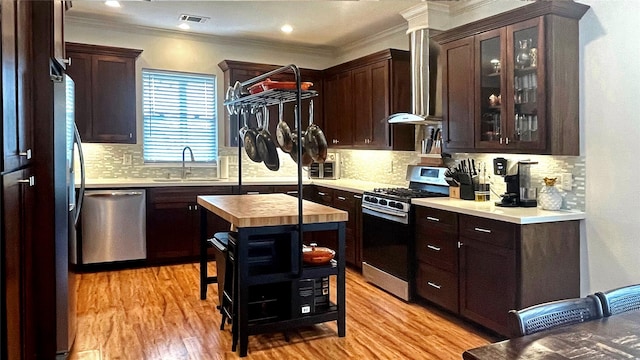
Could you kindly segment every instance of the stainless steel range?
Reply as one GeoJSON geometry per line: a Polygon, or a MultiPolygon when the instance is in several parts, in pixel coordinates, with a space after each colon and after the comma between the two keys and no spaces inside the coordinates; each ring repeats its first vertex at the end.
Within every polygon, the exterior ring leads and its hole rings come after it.
{"type": "Polygon", "coordinates": [[[370,282],[407,301],[411,299],[413,272],[415,259],[412,255],[415,247],[414,236],[414,214],[411,198],[438,197],[444,197],[449,195],[448,186],[445,180],[445,174],[446,168],[410,165],[407,170],[408,188],[383,188],[363,193],[362,211],[363,215],[363,276],[370,282]]]}

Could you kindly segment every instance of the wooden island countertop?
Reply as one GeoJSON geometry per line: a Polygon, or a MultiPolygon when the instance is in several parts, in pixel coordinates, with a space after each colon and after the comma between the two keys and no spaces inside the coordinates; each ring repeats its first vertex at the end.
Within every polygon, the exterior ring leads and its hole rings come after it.
{"type": "MultiPolygon", "coordinates": [[[[197,203],[201,206],[238,227],[248,227],[290,225],[298,224],[298,198],[284,194],[253,194],[251,195],[222,195],[198,196],[197,203]]],[[[305,200],[303,200],[303,224],[333,222],[342,222],[348,220],[348,213],[344,211],[305,200]]]]}

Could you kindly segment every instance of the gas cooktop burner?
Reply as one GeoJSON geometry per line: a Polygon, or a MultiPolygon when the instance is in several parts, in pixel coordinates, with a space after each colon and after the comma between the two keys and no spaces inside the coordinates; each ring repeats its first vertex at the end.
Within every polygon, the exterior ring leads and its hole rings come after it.
{"type": "Polygon", "coordinates": [[[413,198],[436,197],[447,196],[447,195],[419,189],[399,188],[377,188],[372,191],[377,194],[380,194],[405,198],[413,198]]]}

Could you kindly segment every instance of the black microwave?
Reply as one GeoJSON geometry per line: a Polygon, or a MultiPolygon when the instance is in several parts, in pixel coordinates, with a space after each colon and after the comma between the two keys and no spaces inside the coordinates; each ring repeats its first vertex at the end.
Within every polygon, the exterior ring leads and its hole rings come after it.
{"type": "Polygon", "coordinates": [[[314,162],[310,165],[309,170],[309,177],[313,179],[340,179],[340,167],[339,154],[335,153],[328,153],[325,162],[321,163],[314,162]]]}

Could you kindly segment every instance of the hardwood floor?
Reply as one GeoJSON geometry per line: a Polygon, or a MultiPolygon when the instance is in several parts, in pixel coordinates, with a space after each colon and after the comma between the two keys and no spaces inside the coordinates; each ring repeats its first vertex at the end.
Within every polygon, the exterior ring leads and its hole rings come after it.
{"type": "MultiPolygon", "coordinates": [[[[207,300],[199,300],[199,264],[189,264],[84,274],[78,275],[78,331],[69,360],[154,359],[235,359],[239,356],[231,351],[231,326],[227,325],[223,331],[219,330],[221,318],[217,310],[217,284],[210,285],[207,300]]],[[[490,343],[496,339],[442,311],[426,306],[405,302],[365,282],[359,273],[349,270],[347,274],[347,324],[346,337],[338,338],[335,321],[289,332],[289,343],[282,332],[249,337],[249,359],[460,359],[464,350],[490,343]]],[[[215,263],[211,262],[209,271],[215,273],[215,263]]]]}

